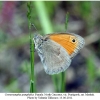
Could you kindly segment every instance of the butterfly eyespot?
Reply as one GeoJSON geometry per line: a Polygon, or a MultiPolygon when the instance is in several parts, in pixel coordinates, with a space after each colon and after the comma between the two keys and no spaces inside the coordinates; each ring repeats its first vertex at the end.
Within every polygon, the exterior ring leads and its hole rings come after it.
{"type": "Polygon", "coordinates": [[[76,42],[76,40],[74,39],[72,39],[72,42],[76,42]]]}

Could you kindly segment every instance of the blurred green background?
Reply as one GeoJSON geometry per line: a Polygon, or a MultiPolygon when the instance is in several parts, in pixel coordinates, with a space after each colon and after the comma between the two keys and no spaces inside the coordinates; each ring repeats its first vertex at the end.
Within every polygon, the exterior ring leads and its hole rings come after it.
{"type": "MultiPolygon", "coordinates": [[[[37,29],[39,34],[47,34],[53,32],[64,32],[66,31],[65,26],[66,15],[68,11],[69,12],[69,16],[67,30],[68,32],[72,32],[80,35],[85,38],[86,44],[85,46],[80,52],[72,61],[71,65],[65,72],[65,92],[100,92],[100,12],[100,2],[86,1],[52,1],[36,2],[34,1],[31,8],[32,12],[32,18],[31,23],[33,23],[37,29]]],[[[1,1],[0,4],[0,92],[29,92],[30,90],[30,53],[29,32],[28,25],[27,10],[28,10],[27,6],[27,2],[7,1],[1,1]]],[[[37,92],[57,92],[54,87],[54,82],[53,84],[52,76],[46,74],[40,61],[40,59],[36,52],[34,52],[35,58],[35,65],[34,69],[36,84],[36,88],[37,92]]],[[[33,26],[32,29],[32,33],[33,35],[36,31],[33,26]]],[[[59,80],[59,76],[58,74],[58,79],[56,80],[59,80]]]]}

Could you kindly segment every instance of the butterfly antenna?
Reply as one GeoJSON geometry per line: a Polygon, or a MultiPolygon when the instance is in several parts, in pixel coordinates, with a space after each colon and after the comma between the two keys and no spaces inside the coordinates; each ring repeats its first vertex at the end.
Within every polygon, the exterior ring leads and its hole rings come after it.
{"type": "Polygon", "coordinates": [[[34,24],[30,24],[36,29],[34,30],[38,31],[34,24]]]}
{"type": "MultiPolygon", "coordinates": [[[[38,31],[34,24],[31,24],[31,26],[33,26],[36,31],[38,31]]],[[[38,32],[34,33],[34,37],[35,37],[39,34],[37,33],[38,32]]]]}
{"type": "MultiPolygon", "coordinates": [[[[35,38],[40,37],[40,33],[39,35],[36,31],[33,35],[34,37],[32,38],[35,38]]],[[[30,24],[36,29],[34,30],[38,31],[34,24],[30,24]]]]}

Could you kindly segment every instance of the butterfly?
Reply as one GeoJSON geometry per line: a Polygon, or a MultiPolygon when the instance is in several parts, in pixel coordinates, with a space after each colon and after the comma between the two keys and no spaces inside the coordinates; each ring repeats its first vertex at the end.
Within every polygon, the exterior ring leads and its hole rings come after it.
{"type": "Polygon", "coordinates": [[[34,38],[33,38],[35,46],[35,48],[40,58],[46,73],[51,75],[61,73],[59,72],[64,72],[70,65],[72,60],[75,56],[80,50],[81,49],[84,47],[85,42],[84,38],[83,38],[80,36],[76,34],[72,33],[52,33],[54,34],[50,34],[43,36],[39,34],[34,34],[34,38]]]}

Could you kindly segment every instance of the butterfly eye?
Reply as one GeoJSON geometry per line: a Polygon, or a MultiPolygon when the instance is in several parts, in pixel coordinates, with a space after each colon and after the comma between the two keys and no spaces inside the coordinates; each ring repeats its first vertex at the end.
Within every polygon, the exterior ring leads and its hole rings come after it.
{"type": "Polygon", "coordinates": [[[48,39],[49,38],[45,38],[44,41],[47,41],[48,39]]]}
{"type": "Polygon", "coordinates": [[[76,40],[74,39],[72,39],[72,42],[76,42],[76,40]]]}

